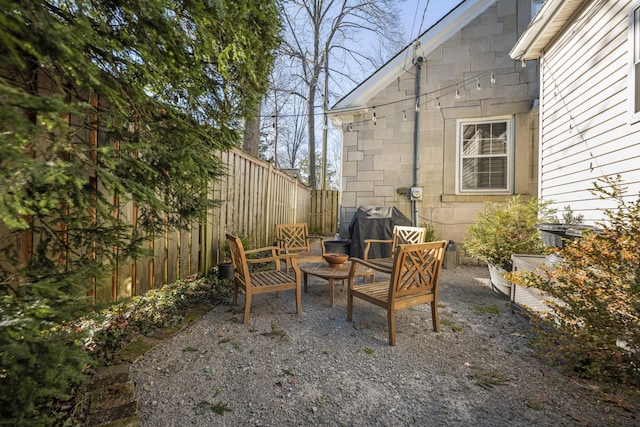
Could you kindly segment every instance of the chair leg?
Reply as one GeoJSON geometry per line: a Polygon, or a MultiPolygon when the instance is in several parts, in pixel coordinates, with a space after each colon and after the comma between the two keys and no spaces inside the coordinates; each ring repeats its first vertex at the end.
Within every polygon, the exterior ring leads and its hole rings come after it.
{"type": "Polygon", "coordinates": [[[245,308],[243,322],[245,325],[248,321],[250,312],[251,302],[251,293],[249,292],[245,292],[245,308]]]}
{"type": "Polygon", "coordinates": [[[237,305],[237,299],[238,295],[239,287],[238,283],[234,280],[234,284],[232,300],[232,305],[235,306],[237,305]]]}
{"type": "Polygon", "coordinates": [[[431,304],[432,318],[433,328],[434,332],[439,332],[439,320],[437,306],[437,302],[432,300],[431,304]]]}
{"type": "Polygon", "coordinates": [[[299,286],[295,289],[296,299],[296,304],[297,314],[299,317],[302,313],[301,294],[301,290],[299,286]]]}
{"type": "Polygon", "coordinates": [[[388,319],[389,337],[389,341],[390,345],[395,346],[396,346],[396,341],[395,320],[395,313],[392,309],[387,309],[388,319]]]}
{"type": "Polygon", "coordinates": [[[348,323],[349,322],[352,322],[353,301],[353,297],[350,291],[348,290],[347,318],[348,323]]]}

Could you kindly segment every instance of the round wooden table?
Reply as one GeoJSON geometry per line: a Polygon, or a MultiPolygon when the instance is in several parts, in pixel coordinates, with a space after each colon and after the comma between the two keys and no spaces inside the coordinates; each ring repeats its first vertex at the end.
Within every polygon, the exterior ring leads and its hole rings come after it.
{"type": "MultiPolygon", "coordinates": [[[[336,268],[330,267],[326,261],[322,261],[318,262],[311,262],[299,263],[298,266],[303,273],[304,283],[304,289],[307,293],[307,283],[308,275],[316,276],[326,280],[329,282],[330,299],[330,305],[334,307],[334,281],[339,279],[343,281],[347,279],[351,268],[351,262],[348,261],[336,268]]],[[[357,270],[355,277],[372,276],[373,271],[370,269],[360,265],[357,270]]]]}

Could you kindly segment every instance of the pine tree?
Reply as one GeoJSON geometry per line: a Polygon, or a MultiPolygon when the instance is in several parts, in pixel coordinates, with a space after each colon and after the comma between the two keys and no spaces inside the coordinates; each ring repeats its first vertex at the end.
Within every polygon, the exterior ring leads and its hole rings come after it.
{"type": "Polygon", "coordinates": [[[280,26],[276,1],[228,0],[62,0],[0,0],[0,217],[1,223],[0,293],[5,295],[0,306],[0,409],[2,418],[30,419],[49,398],[64,394],[64,385],[74,380],[83,360],[70,349],[79,348],[78,339],[60,332],[59,324],[82,314],[87,308],[86,291],[92,279],[110,270],[118,258],[142,254],[146,237],[165,227],[182,227],[200,216],[216,202],[207,198],[206,187],[225,173],[216,153],[239,144],[242,118],[251,112],[266,89],[280,26]],[[119,204],[135,202],[139,214],[135,228],[114,214],[116,198],[119,204]]]}

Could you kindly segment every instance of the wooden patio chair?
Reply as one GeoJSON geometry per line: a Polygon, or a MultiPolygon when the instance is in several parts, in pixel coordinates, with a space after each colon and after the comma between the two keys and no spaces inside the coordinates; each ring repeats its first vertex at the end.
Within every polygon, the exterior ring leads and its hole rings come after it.
{"type": "Polygon", "coordinates": [[[363,253],[363,258],[367,261],[372,242],[373,243],[382,244],[391,244],[391,254],[395,253],[396,246],[400,244],[407,244],[424,243],[427,229],[422,227],[402,226],[394,226],[392,239],[388,240],[376,239],[368,239],[364,240],[365,246],[363,253]]]}
{"type": "Polygon", "coordinates": [[[446,240],[425,243],[397,245],[393,257],[393,261],[390,268],[374,262],[351,257],[352,264],[348,280],[348,294],[347,321],[352,322],[353,306],[353,299],[357,297],[387,310],[389,337],[389,342],[392,346],[396,345],[395,311],[421,304],[431,303],[431,307],[433,330],[439,332],[439,322],[437,309],[439,280],[445,252],[446,240]],[[356,285],[354,281],[358,265],[363,265],[377,271],[383,272],[390,275],[388,280],[376,281],[356,285]]]}
{"type": "Polygon", "coordinates": [[[245,251],[241,239],[226,233],[234,268],[234,285],[232,301],[232,305],[237,305],[238,290],[242,288],[245,292],[245,307],[243,323],[248,322],[252,298],[254,294],[273,292],[279,293],[284,290],[294,290],[296,294],[296,304],[297,314],[301,315],[301,274],[296,262],[294,255],[280,254],[277,246],[264,247],[245,251]],[[249,264],[259,264],[274,264],[272,269],[261,268],[254,272],[250,271],[249,264]],[[289,261],[293,271],[293,275],[281,270],[281,261],[289,261]],[[264,258],[247,259],[247,254],[262,254],[267,254],[264,258]]]}
{"type": "Polygon", "coordinates": [[[302,262],[322,260],[322,255],[325,254],[324,238],[317,236],[310,236],[308,232],[308,228],[306,223],[294,223],[290,224],[276,224],[276,236],[278,245],[283,253],[296,255],[298,262],[302,262]],[[319,237],[321,245],[321,254],[311,252],[311,239],[319,237]]]}

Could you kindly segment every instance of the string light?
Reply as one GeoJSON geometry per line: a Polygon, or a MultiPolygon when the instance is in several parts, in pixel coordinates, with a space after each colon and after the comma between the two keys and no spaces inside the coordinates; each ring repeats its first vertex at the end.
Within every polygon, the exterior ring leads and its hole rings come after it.
{"type": "Polygon", "coordinates": [[[527,66],[525,61],[523,57],[521,60],[521,66],[522,68],[526,68],[526,66],[527,66]]]}
{"type": "MultiPolygon", "coordinates": [[[[436,91],[424,93],[419,96],[414,96],[415,102],[415,111],[420,113],[420,97],[425,95],[425,105],[428,109],[429,98],[434,95],[438,95],[435,99],[435,108],[442,108],[439,98],[444,94],[453,92],[455,99],[462,99],[461,87],[466,90],[468,84],[476,78],[476,90],[481,91],[482,89],[480,79],[489,74],[489,81],[493,84],[497,81],[494,69],[479,73],[474,76],[470,76],[443,88],[437,89],[436,91]]],[[[306,116],[306,114],[279,114],[277,115],[267,115],[259,117],[270,117],[274,119],[271,126],[276,127],[277,119],[281,118],[306,116]]],[[[387,102],[377,106],[377,107],[393,105],[402,102],[406,103],[411,98],[407,98],[398,100],[387,102]]],[[[372,114],[371,121],[377,126],[377,118],[376,106],[371,106],[372,114]]],[[[406,109],[402,110],[402,120],[407,122],[407,112],[406,109]]],[[[344,127],[349,131],[353,131],[353,122],[344,127]]],[[[358,121],[355,123],[366,123],[366,117],[362,117],[362,121],[358,121]]],[[[394,114],[397,118],[399,112],[394,114]]],[[[524,59],[521,59],[525,66],[524,59]]],[[[570,128],[570,133],[574,130],[570,128]]],[[[383,118],[386,117],[383,113],[383,118]]]]}

